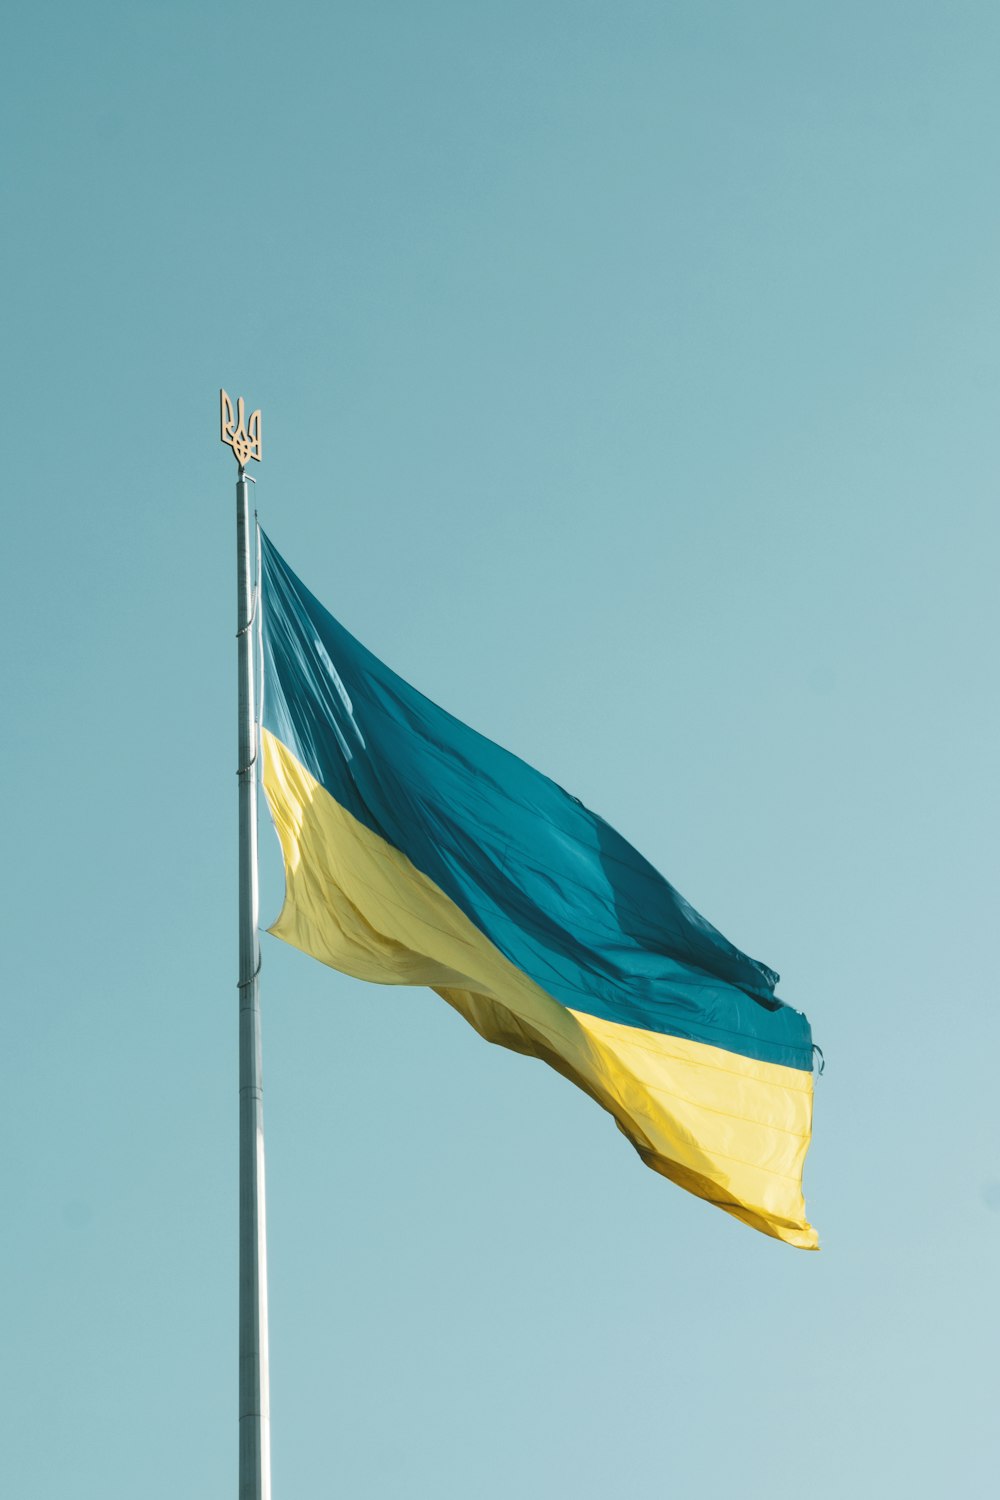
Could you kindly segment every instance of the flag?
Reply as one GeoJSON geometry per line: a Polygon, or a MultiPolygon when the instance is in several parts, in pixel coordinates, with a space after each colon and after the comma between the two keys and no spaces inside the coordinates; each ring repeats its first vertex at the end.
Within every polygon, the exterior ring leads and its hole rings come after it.
{"type": "Polygon", "coordinates": [[[545,1061],[607,1109],[647,1166],[754,1228],[800,1248],[818,1248],[816,1232],[806,1221],[800,1178],[811,1131],[813,1050],[808,1020],[774,995],[778,975],[727,941],[614,829],[550,779],[451,716],[394,674],[328,613],[263,535],[261,555],[264,788],[284,855],[286,892],[273,934],[343,973],[380,983],[430,986],[491,1042],[545,1061]]]}

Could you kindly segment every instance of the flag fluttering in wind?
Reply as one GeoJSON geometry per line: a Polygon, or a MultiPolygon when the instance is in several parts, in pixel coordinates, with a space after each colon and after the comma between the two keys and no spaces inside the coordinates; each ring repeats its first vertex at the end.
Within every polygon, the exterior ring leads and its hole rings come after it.
{"type": "Polygon", "coordinates": [[[803,1249],[818,1248],[817,1234],[806,1220],[800,1180],[811,1129],[813,1048],[807,1019],[774,996],[777,974],[735,948],[611,827],[552,781],[430,702],[372,655],[324,609],[263,537],[264,787],[283,850],[286,876],[285,904],[271,933],[339,970],[372,982],[431,986],[489,1041],[546,1061],[605,1107],[649,1167],[760,1231],[803,1249]]]}

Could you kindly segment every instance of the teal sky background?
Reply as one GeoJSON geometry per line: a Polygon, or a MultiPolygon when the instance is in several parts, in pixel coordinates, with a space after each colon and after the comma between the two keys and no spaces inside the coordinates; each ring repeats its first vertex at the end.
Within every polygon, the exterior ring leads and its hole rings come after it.
{"type": "MultiPolygon", "coordinates": [[[[647,1172],[603,1112],[544,1066],[489,1047],[429,991],[365,987],[264,938],[263,994],[268,1171],[274,1495],[445,1500],[673,1495],[777,1500],[990,1495],[996,1480],[996,1269],[1000,1252],[996,987],[997,491],[1000,472],[1000,11],[993,3],[617,3],[115,4],[25,6],[6,20],[0,115],[8,154],[0,251],[5,295],[2,585],[6,777],[3,976],[2,1457],[5,1490],[22,1499],[236,1494],[236,811],[234,462],[218,440],[218,386],[264,408],[261,520],[294,569],[354,634],[435,700],[553,776],[619,828],[732,940],[782,973],[780,995],[808,1013],[825,1054],[805,1194],[824,1249],[808,1256],[757,1235],[647,1172]]],[[[264,822],[263,918],[274,920],[283,887],[274,834],[264,822]]]]}

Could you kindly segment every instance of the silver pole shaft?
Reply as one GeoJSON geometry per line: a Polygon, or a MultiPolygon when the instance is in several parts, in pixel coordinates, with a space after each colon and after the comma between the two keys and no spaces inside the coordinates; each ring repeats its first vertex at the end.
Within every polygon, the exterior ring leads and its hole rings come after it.
{"type": "Polygon", "coordinates": [[[248,480],[240,465],[237,487],[238,613],[239,972],[239,1163],[239,1500],[271,1500],[266,1234],[262,1089],[262,1060],[259,997],[260,949],[258,927],[257,792],[255,688],[248,480]]]}

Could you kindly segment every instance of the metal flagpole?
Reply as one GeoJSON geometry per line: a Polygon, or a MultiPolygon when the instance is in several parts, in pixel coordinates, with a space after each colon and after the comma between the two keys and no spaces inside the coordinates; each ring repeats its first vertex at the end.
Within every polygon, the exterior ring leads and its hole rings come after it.
{"type": "Polygon", "coordinates": [[[262,1061],[259,992],[260,952],[258,925],[257,778],[258,735],[256,717],[254,618],[259,604],[259,578],[255,593],[251,587],[251,540],[247,459],[261,459],[261,418],[257,410],[244,427],[244,401],[239,397],[237,417],[225,392],[221,392],[222,440],[232,447],[238,463],[237,504],[239,903],[239,1500],[271,1500],[265,1183],[262,1095],[262,1061]]]}

